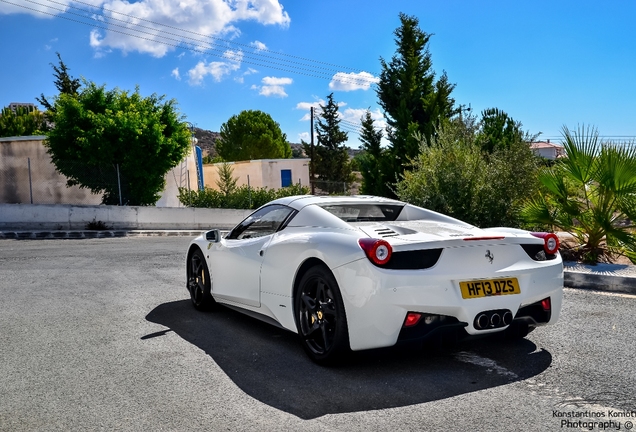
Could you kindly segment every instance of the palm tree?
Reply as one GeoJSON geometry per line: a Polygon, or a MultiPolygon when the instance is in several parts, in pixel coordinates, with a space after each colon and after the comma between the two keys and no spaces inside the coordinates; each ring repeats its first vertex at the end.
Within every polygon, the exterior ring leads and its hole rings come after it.
{"type": "Polygon", "coordinates": [[[636,263],[636,237],[632,221],[636,219],[636,146],[634,142],[621,144],[601,141],[595,128],[582,126],[575,131],[563,127],[564,145],[567,156],[551,167],[543,169],[538,177],[543,187],[540,194],[523,207],[522,216],[528,224],[548,225],[551,229],[571,233],[577,244],[570,249],[576,258],[586,262],[610,261],[621,254],[636,263]]]}

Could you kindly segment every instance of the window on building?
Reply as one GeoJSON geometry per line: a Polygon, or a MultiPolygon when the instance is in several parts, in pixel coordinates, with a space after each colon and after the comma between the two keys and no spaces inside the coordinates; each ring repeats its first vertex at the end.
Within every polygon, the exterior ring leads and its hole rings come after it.
{"type": "Polygon", "coordinates": [[[285,169],[281,170],[281,187],[286,187],[291,186],[292,182],[292,173],[290,169],[285,169]]]}

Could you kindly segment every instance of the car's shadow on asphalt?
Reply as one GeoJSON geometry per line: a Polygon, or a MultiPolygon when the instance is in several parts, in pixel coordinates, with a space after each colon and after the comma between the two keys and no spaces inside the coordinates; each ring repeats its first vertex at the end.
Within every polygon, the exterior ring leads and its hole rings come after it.
{"type": "MultiPolygon", "coordinates": [[[[188,299],[159,305],[147,315],[146,319],[167,327],[184,339],[205,351],[239,387],[249,395],[266,404],[305,419],[331,414],[398,407],[438,400],[529,378],[542,372],[550,366],[553,358],[549,352],[537,349],[536,345],[527,339],[505,343],[499,340],[487,339],[459,343],[451,348],[420,350],[394,348],[354,353],[342,366],[329,368],[316,365],[306,356],[299,343],[296,335],[223,307],[214,312],[202,313],[194,310],[188,299]]],[[[166,331],[145,336],[141,339],[163,335],[166,331]]]]}

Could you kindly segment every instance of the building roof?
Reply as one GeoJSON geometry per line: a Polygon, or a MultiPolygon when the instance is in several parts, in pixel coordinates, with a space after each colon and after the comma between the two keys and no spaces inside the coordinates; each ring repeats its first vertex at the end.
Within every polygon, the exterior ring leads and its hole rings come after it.
{"type": "Polygon", "coordinates": [[[531,149],[551,148],[563,149],[563,146],[561,145],[548,142],[534,142],[530,144],[531,149]]]}

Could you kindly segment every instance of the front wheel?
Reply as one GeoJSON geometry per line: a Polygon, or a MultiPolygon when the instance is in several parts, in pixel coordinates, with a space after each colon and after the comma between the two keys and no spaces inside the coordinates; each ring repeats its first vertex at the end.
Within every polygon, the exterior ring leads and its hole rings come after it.
{"type": "Polygon", "coordinates": [[[199,310],[209,310],[214,306],[215,302],[211,294],[211,283],[209,271],[204,257],[201,251],[198,249],[191,254],[187,267],[187,287],[194,307],[199,310]]]}
{"type": "Polygon", "coordinates": [[[297,327],[303,348],[312,360],[320,364],[333,364],[343,356],[349,349],[349,343],[347,321],[343,301],[336,281],[330,270],[324,266],[315,266],[307,271],[303,276],[298,286],[295,297],[295,310],[297,327]]]}

